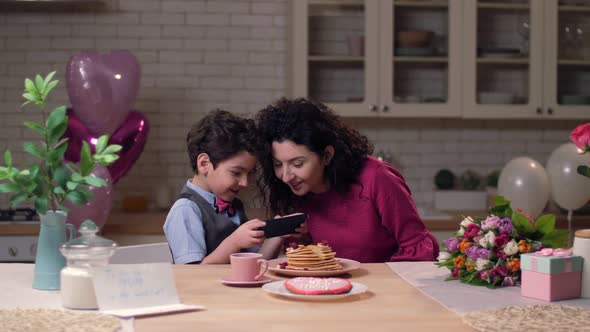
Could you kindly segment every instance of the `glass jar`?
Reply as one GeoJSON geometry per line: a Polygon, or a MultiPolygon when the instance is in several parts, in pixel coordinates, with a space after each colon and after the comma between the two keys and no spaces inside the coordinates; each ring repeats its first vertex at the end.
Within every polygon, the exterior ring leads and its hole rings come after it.
{"type": "Polygon", "coordinates": [[[60,249],[61,253],[66,257],[66,266],[61,271],[61,287],[62,305],[67,308],[74,309],[97,309],[98,307],[94,290],[92,269],[95,267],[100,267],[108,265],[109,260],[116,248],[116,243],[97,235],[98,229],[96,225],[90,220],[86,220],[80,225],[79,232],[81,236],[63,244],[60,249]]]}

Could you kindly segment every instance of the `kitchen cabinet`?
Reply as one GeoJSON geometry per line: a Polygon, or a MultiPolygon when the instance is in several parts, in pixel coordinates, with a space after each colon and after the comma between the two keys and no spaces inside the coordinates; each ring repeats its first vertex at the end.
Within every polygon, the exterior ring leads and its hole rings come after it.
{"type": "Polygon", "coordinates": [[[563,119],[587,117],[590,113],[590,25],[590,0],[387,0],[292,0],[291,96],[307,97],[327,104],[343,116],[359,117],[438,117],[563,119]],[[425,44],[407,46],[408,38],[413,43],[420,39],[420,32],[431,32],[425,44]]]}
{"type": "Polygon", "coordinates": [[[526,0],[498,1],[479,0],[464,2],[464,26],[473,28],[464,28],[464,75],[463,116],[467,118],[557,118],[562,119],[587,117],[590,113],[590,88],[586,82],[590,77],[590,57],[585,46],[588,36],[590,5],[589,1],[577,0],[546,1],[526,0]]]}
{"type": "Polygon", "coordinates": [[[292,2],[292,43],[291,94],[295,97],[306,97],[326,103],[343,116],[404,117],[419,117],[426,116],[439,117],[460,116],[461,99],[460,78],[461,72],[461,2],[444,0],[424,1],[358,0],[306,0],[292,2]],[[397,39],[401,31],[410,32],[430,31],[430,35],[417,46],[401,44],[397,39]],[[357,46],[360,40],[362,47],[357,46]]]}

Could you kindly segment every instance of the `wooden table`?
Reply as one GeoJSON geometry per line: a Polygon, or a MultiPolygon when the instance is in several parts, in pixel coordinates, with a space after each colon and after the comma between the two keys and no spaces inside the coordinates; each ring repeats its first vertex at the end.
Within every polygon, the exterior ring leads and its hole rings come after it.
{"type": "MultiPolygon", "coordinates": [[[[258,288],[242,288],[223,286],[219,279],[230,272],[230,265],[178,265],[173,267],[176,277],[178,293],[181,301],[186,304],[204,305],[208,308],[204,311],[135,319],[135,328],[137,332],[154,331],[275,331],[283,332],[296,331],[312,331],[316,332],[343,331],[369,332],[378,331],[474,331],[461,322],[460,317],[426,296],[400,278],[384,264],[363,264],[361,269],[351,272],[348,276],[351,281],[359,282],[368,286],[370,292],[360,295],[334,300],[317,302],[295,300],[269,294],[258,288]]],[[[285,279],[269,273],[274,278],[278,280],[285,279]]]]}

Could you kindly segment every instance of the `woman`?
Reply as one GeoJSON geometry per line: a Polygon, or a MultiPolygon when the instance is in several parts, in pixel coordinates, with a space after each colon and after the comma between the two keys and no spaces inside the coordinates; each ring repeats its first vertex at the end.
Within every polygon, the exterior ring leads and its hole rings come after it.
{"type": "Polygon", "coordinates": [[[258,182],[260,190],[264,193],[264,202],[273,214],[283,215],[295,212],[304,212],[308,214],[307,227],[313,243],[327,241],[339,257],[365,262],[377,262],[411,260],[435,260],[440,249],[436,240],[421,221],[407,185],[399,172],[388,164],[371,157],[372,147],[364,136],[343,124],[342,120],[324,105],[303,99],[282,99],[257,113],[257,126],[264,140],[265,147],[260,158],[263,173],[258,182]]]}

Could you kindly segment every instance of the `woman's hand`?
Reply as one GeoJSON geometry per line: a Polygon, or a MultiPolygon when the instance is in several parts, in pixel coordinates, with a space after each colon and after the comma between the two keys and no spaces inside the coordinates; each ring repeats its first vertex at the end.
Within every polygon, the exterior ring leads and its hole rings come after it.
{"type": "Polygon", "coordinates": [[[231,235],[233,241],[240,249],[249,248],[261,245],[264,241],[264,231],[258,229],[265,226],[267,223],[259,219],[253,219],[243,224],[235,231],[231,235]]]}
{"type": "Polygon", "coordinates": [[[291,241],[295,240],[299,240],[303,237],[307,235],[308,233],[307,223],[305,222],[295,229],[296,233],[285,235],[280,237],[284,240],[287,241],[291,240],[291,241]]]}

